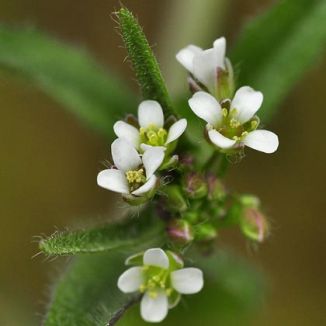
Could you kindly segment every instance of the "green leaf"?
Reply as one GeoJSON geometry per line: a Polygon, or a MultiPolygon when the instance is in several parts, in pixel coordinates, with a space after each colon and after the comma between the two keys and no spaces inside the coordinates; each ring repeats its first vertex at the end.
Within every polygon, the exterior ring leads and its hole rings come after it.
{"type": "Polygon", "coordinates": [[[131,300],[135,300],[135,296],[129,296],[119,291],[117,287],[117,280],[121,273],[126,269],[123,263],[124,257],[120,255],[111,253],[109,254],[85,255],[74,259],[63,276],[60,280],[54,292],[52,301],[44,323],[45,326],[103,326],[122,308],[129,305],[131,300]]]}
{"type": "Polygon", "coordinates": [[[144,249],[154,243],[159,243],[163,242],[163,224],[158,217],[144,216],[130,218],[117,224],[112,223],[105,226],[89,230],[57,232],[45,239],[41,240],[39,246],[42,252],[48,255],[73,255],[83,253],[92,253],[112,250],[134,248],[144,249]]]}
{"type": "MultiPolygon", "coordinates": [[[[174,326],[185,325],[189,326],[206,325],[252,325],[253,318],[262,305],[265,285],[262,277],[255,268],[247,262],[227,251],[219,250],[218,253],[208,257],[194,257],[190,265],[201,268],[204,273],[204,278],[205,282],[203,290],[197,294],[191,295],[184,295],[178,306],[170,310],[168,316],[161,324],[163,326],[174,326]]],[[[139,326],[144,324],[139,315],[139,306],[135,305],[121,320],[118,325],[121,326],[139,326]]]]}
{"type": "Polygon", "coordinates": [[[60,103],[85,123],[109,137],[113,135],[112,125],[116,119],[121,117],[124,112],[132,112],[134,108],[133,94],[111,74],[107,74],[105,69],[94,61],[86,52],[61,43],[34,29],[17,29],[0,26],[0,70],[12,72],[19,76],[26,78],[30,83],[37,86],[60,103]]]}
{"type": "Polygon", "coordinates": [[[278,2],[269,11],[251,21],[242,32],[231,55],[233,64],[239,64],[240,75],[238,85],[249,85],[264,92],[264,103],[262,109],[263,116],[267,119],[271,117],[280,102],[294,85],[303,75],[306,70],[322,55],[326,45],[326,30],[325,26],[326,16],[326,0],[287,0],[278,2]]]}
{"type": "Polygon", "coordinates": [[[150,46],[142,29],[133,15],[127,8],[121,8],[116,14],[118,20],[120,32],[132,64],[144,98],[158,101],[162,106],[166,116],[173,113],[170,100],[167,89],[160,70],[159,66],[150,46]]]}

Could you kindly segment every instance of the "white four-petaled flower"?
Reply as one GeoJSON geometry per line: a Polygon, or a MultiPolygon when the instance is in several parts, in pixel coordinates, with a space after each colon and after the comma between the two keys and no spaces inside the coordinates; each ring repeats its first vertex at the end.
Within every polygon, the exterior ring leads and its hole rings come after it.
{"type": "Polygon", "coordinates": [[[154,174],[163,162],[164,156],[164,150],[161,148],[150,148],[144,152],[141,156],[131,144],[125,140],[117,138],[112,144],[111,147],[112,156],[115,167],[101,171],[97,177],[97,182],[99,186],[112,191],[120,193],[126,196],[145,196],[150,193],[155,187],[157,183],[157,178],[154,174]]]}
{"type": "Polygon", "coordinates": [[[116,122],[114,126],[114,131],[117,136],[126,140],[138,150],[143,151],[150,147],[161,147],[165,148],[180,137],[186,129],[187,123],[186,119],[181,119],[172,124],[167,131],[164,127],[164,117],[162,107],[157,101],[150,100],[146,100],[141,102],[138,109],[138,118],[139,128],[121,120],[116,122]]]}
{"type": "Polygon", "coordinates": [[[267,153],[272,153],[277,150],[279,143],[277,135],[267,130],[256,130],[259,124],[259,119],[255,114],[260,108],[263,101],[263,94],[247,86],[243,86],[237,91],[232,101],[228,100],[219,102],[211,95],[202,91],[195,93],[189,101],[189,106],[196,115],[207,122],[206,127],[210,141],[222,150],[227,151],[231,149],[242,147],[245,145],[259,151],[267,153]]]}
{"type": "MultiPolygon", "coordinates": [[[[132,267],[125,271],[118,279],[118,286],[121,291],[125,293],[142,292],[143,296],[141,300],[141,315],[144,320],[150,322],[160,322],[166,317],[169,309],[174,307],[180,301],[180,294],[193,294],[199,292],[203,286],[203,274],[201,270],[197,268],[183,268],[183,261],[176,255],[169,251],[166,252],[159,248],[153,248],[145,251],[142,257],[143,266],[138,266],[132,267]]],[[[127,265],[132,257],[126,260],[127,265]]]]}
{"type": "Polygon", "coordinates": [[[225,57],[226,49],[226,41],[224,37],[216,39],[212,48],[204,50],[197,46],[193,45],[189,45],[178,52],[176,56],[177,60],[202,84],[207,88],[210,93],[217,95],[218,91],[218,74],[220,70],[227,71],[230,75],[230,77],[233,81],[233,70],[230,61],[225,57]]]}

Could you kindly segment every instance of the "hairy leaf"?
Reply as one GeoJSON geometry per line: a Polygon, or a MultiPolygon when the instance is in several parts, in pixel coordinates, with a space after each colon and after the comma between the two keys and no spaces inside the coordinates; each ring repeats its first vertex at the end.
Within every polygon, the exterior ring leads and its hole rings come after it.
{"type": "Polygon", "coordinates": [[[86,52],[61,43],[38,31],[30,28],[25,29],[11,28],[0,26],[0,70],[12,72],[27,79],[34,85],[39,87],[77,116],[80,120],[109,137],[113,135],[112,126],[115,120],[121,117],[122,112],[130,112],[134,109],[133,97],[130,91],[120,83],[115,76],[107,74],[106,69],[99,65],[86,52]]]}
{"type": "Polygon", "coordinates": [[[126,48],[130,60],[132,64],[144,98],[158,101],[162,106],[166,115],[171,114],[172,112],[171,104],[167,89],[160,70],[159,66],[150,46],[141,28],[136,19],[130,11],[125,8],[121,8],[116,14],[118,20],[120,32],[126,48]]]}
{"type": "Polygon", "coordinates": [[[124,257],[120,255],[111,253],[93,255],[87,255],[80,257],[74,259],[61,279],[60,279],[54,292],[52,301],[44,322],[44,326],[87,326],[104,325],[123,307],[129,304],[130,300],[134,300],[134,296],[128,296],[119,291],[117,287],[117,281],[120,274],[126,269],[123,264],[124,257]]]}
{"type": "Polygon", "coordinates": [[[157,218],[148,216],[132,217],[118,224],[112,223],[105,226],[89,230],[57,232],[48,238],[41,240],[40,245],[42,252],[48,255],[73,255],[81,253],[91,253],[122,249],[126,249],[134,247],[145,248],[155,241],[157,242],[163,239],[163,223],[157,218]]]}
{"type": "Polygon", "coordinates": [[[268,11],[250,22],[242,32],[231,55],[231,59],[235,65],[239,64],[239,74],[238,86],[249,85],[264,92],[264,103],[262,109],[262,113],[266,119],[270,118],[280,102],[293,86],[303,75],[306,70],[314,63],[326,48],[326,30],[325,26],[326,14],[326,0],[284,0],[278,2],[268,11]]]}

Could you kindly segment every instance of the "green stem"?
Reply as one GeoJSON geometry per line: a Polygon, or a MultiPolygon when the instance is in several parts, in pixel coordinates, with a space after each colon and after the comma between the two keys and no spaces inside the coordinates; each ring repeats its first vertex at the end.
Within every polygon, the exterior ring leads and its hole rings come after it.
{"type": "Polygon", "coordinates": [[[224,177],[227,171],[229,164],[226,154],[219,152],[215,150],[203,166],[203,171],[210,171],[216,173],[216,176],[222,178],[224,177]]]}

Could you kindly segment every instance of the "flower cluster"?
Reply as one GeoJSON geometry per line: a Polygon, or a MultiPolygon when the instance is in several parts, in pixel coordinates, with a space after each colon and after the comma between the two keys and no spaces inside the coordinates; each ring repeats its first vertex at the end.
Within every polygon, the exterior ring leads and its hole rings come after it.
{"type": "Polygon", "coordinates": [[[165,125],[163,110],[158,102],[150,100],[146,100],[139,105],[138,112],[138,121],[136,118],[131,122],[119,121],[114,124],[114,131],[118,138],[111,144],[111,152],[114,165],[110,168],[102,171],[98,174],[97,181],[98,185],[106,189],[116,192],[121,193],[126,201],[133,205],[138,205],[143,203],[155,195],[155,190],[159,185],[159,180],[154,173],[162,166],[163,162],[171,162],[170,154],[178,138],[182,135],[186,128],[187,124],[186,119],[182,119],[173,123],[170,127],[165,125]]]}
{"type": "MultiPolygon", "coordinates": [[[[117,121],[113,128],[117,138],[111,145],[112,165],[98,174],[97,181],[98,185],[104,188],[121,194],[123,199],[130,205],[151,205],[166,224],[166,231],[169,241],[165,244],[167,248],[173,247],[175,251],[185,253],[184,247],[193,242],[206,249],[213,244],[221,228],[236,224],[247,239],[261,243],[268,235],[269,225],[261,210],[259,200],[255,196],[233,194],[228,192],[215,172],[210,160],[198,169],[196,151],[191,146],[178,146],[178,141],[187,128],[187,120],[171,116],[164,116],[164,111],[159,102],[152,100],[145,100],[139,104],[137,118],[130,115],[123,121],[117,121]]],[[[207,123],[204,129],[206,138],[220,158],[236,155],[242,152],[245,146],[267,153],[276,152],[278,145],[278,136],[269,131],[258,129],[260,121],[256,114],[263,103],[263,94],[245,85],[235,91],[232,63],[225,57],[226,43],[225,38],[219,38],[214,43],[213,48],[205,50],[193,45],[189,45],[178,53],[176,58],[190,73],[188,80],[192,95],[188,102],[191,110],[207,123]]],[[[179,254],[168,250],[154,248],[128,258],[125,264],[134,265],[121,275],[118,281],[118,288],[125,293],[139,292],[141,296],[141,315],[145,321],[160,322],[166,317],[169,309],[177,305],[182,294],[191,294],[199,292],[203,286],[203,273],[197,268],[183,268],[183,262],[179,254]]]]}
{"type": "Polygon", "coordinates": [[[214,43],[213,49],[203,50],[195,46],[191,45],[181,50],[177,55],[177,59],[191,74],[191,80],[192,86],[196,91],[189,101],[189,106],[196,115],[207,122],[206,129],[210,142],[223,152],[232,152],[232,150],[238,150],[245,146],[267,153],[272,153],[276,151],[279,143],[277,135],[269,131],[263,130],[256,130],[259,126],[260,121],[256,114],[263,102],[263,94],[247,86],[240,87],[233,96],[233,72],[231,63],[225,56],[226,46],[226,42],[224,38],[219,38],[214,43]]]}

